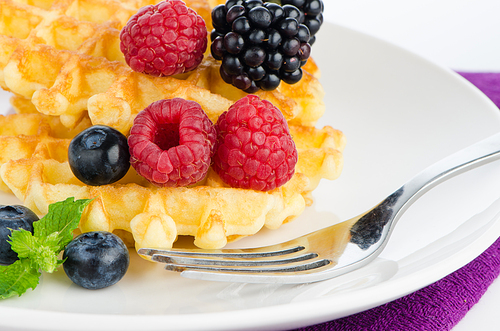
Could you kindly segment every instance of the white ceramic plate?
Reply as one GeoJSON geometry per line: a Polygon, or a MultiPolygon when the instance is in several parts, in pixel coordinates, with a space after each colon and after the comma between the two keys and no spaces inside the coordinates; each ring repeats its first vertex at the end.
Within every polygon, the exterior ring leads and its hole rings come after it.
{"type": "MultiPolygon", "coordinates": [[[[122,281],[107,289],[92,291],[82,289],[71,283],[62,270],[50,275],[44,274],[37,289],[22,296],[0,302],[0,328],[28,330],[227,330],[288,329],[322,322],[365,310],[405,295],[434,282],[464,265],[480,254],[500,236],[499,203],[500,163],[496,162],[453,179],[434,189],[413,205],[400,221],[386,250],[374,263],[349,275],[318,283],[299,285],[264,285],[208,282],[184,279],[179,274],[163,271],[161,266],[146,262],[132,254],[131,268],[122,281]]],[[[344,131],[348,140],[345,156],[345,167],[341,178],[333,182],[324,181],[315,192],[315,203],[300,218],[276,231],[266,231],[231,245],[241,247],[279,242],[339,221],[365,211],[425,167],[445,156],[500,130],[500,117],[495,106],[473,86],[459,76],[389,44],[332,24],[325,24],[312,53],[322,70],[322,79],[326,92],[327,113],[318,125],[328,124],[344,131]]],[[[4,112],[8,109],[7,94],[0,94],[4,112]]],[[[12,203],[12,197],[3,194],[0,198],[3,203],[12,203]]]]}

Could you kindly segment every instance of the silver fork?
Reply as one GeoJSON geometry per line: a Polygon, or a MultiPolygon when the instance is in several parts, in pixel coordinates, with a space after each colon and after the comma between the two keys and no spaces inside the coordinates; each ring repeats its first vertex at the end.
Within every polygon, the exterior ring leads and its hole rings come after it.
{"type": "Polygon", "coordinates": [[[263,283],[286,283],[291,284],[315,282],[333,278],[364,266],[376,258],[386,245],[397,221],[410,205],[431,188],[443,181],[455,175],[500,158],[500,132],[490,137],[455,153],[429,167],[409,181],[369,211],[346,221],[311,233],[280,244],[250,249],[228,249],[214,250],[192,249],[186,250],[141,248],[138,252],[154,261],[165,263],[165,269],[180,272],[182,276],[195,279],[234,282],[263,283]]]}

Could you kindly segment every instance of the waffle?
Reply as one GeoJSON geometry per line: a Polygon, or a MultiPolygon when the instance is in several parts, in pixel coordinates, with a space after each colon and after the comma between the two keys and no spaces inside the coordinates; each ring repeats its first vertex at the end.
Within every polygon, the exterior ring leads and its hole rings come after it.
{"type": "MultiPolygon", "coordinates": [[[[132,71],[125,63],[119,48],[119,31],[137,9],[158,0],[50,0],[24,1],[0,0],[0,87],[12,93],[11,103],[18,114],[0,117],[0,188],[17,196],[27,206],[40,215],[47,213],[49,204],[69,197],[94,199],[82,217],[80,228],[83,232],[101,230],[114,232],[128,238],[136,247],[171,247],[178,235],[193,235],[195,245],[202,248],[221,248],[228,242],[256,233],[264,226],[273,229],[301,214],[305,207],[312,203],[311,193],[322,178],[333,179],[338,177],[342,168],[342,155],[345,139],[342,133],[328,126],[318,130],[314,125],[324,112],[323,89],[318,80],[319,69],[311,58],[305,66],[303,79],[295,85],[281,84],[279,88],[271,92],[260,91],[255,94],[275,104],[286,118],[299,153],[299,159],[294,176],[287,184],[268,193],[227,187],[212,170],[204,180],[191,188],[158,188],[151,185],[131,168],[128,174],[118,183],[96,187],[84,185],[75,178],[68,165],[67,151],[70,140],[76,133],[93,124],[109,125],[127,135],[137,113],[156,100],[178,97],[198,102],[213,122],[235,101],[246,94],[222,81],[219,74],[219,64],[208,53],[196,71],[173,77],[153,77],[132,71]]],[[[211,28],[210,10],[219,0],[185,0],[186,4],[197,11],[211,28]]]]}
{"type": "Polygon", "coordinates": [[[171,247],[179,234],[193,236],[195,245],[204,248],[221,248],[229,241],[257,233],[262,227],[275,229],[301,214],[306,205],[310,203],[309,195],[321,178],[335,179],[340,173],[342,166],[342,149],[344,145],[343,133],[327,126],[322,129],[289,125],[300,155],[295,174],[290,181],[283,186],[269,192],[263,192],[227,187],[212,170],[199,186],[184,188],[158,188],[150,185],[131,168],[126,176],[116,184],[97,186],[86,186],[74,177],[68,164],[67,151],[71,138],[65,138],[70,134],[56,118],[40,114],[15,114],[0,117],[0,166],[1,187],[12,192],[37,214],[47,214],[49,204],[63,200],[68,197],[83,198],[94,198],[82,218],[80,225],[81,231],[124,231],[132,235],[136,248],[147,247],[171,247]]]}
{"type": "MultiPolygon", "coordinates": [[[[16,104],[31,102],[39,113],[60,117],[62,124],[69,128],[74,128],[87,113],[93,124],[109,125],[124,133],[128,132],[136,114],[155,100],[177,97],[199,102],[211,120],[215,120],[230,104],[241,96],[241,91],[229,88],[218,75],[218,64],[209,55],[197,70],[185,75],[174,77],[153,77],[134,72],[126,64],[119,48],[119,32],[130,16],[141,6],[148,4],[147,0],[125,0],[121,2],[114,0],[40,0],[35,6],[9,0],[0,0],[0,50],[0,87],[14,93],[18,99],[16,104]]],[[[321,86],[314,76],[317,68],[313,65],[309,65],[304,79],[293,87],[282,84],[281,88],[271,92],[260,92],[255,94],[272,102],[282,111],[286,118],[298,124],[313,125],[324,112],[321,86]],[[289,97],[299,91],[308,102],[289,97]]],[[[211,23],[209,4],[203,0],[185,1],[202,16],[210,29],[211,23]]],[[[33,107],[19,107],[18,112],[33,107]]]]}

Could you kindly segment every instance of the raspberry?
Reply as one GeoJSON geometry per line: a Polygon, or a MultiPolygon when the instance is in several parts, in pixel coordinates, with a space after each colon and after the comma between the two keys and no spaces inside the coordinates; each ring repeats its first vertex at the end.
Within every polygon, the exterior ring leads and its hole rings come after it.
{"type": "Polygon", "coordinates": [[[132,16],[120,33],[120,48],[128,65],[135,71],[157,76],[169,76],[183,73],[195,69],[202,61],[207,45],[207,30],[204,20],[193,9],[189,8],[181,0],[166,0],[154,5],[145,6],[132,16]]]}
{"type": "Polygon", "coordinates": [[[261,100],[258,96],[249,95],[239,100],[220,116],[216,125],[217,133],[217,149],[213,157],[213,168],[225,183],[233,187],[266,191],[271,190],[284,184],[293,176],[298,157],[297,151],[286,121],[280,111],[267,100],[261,100]]]}
{"type": "Polygon", "coordinates": [[[216,139],[216,131],[212,123],[199,104],[193,101],[189,101],[179,98],[165,100],[160,100],[153,103],[140,112],[135,119],[128,140],[131,157],[131,164],[136,170],[141,175],[157,186],[165,186],[174,187],[191,185],[203,179],[209,168],[216,139]]]}

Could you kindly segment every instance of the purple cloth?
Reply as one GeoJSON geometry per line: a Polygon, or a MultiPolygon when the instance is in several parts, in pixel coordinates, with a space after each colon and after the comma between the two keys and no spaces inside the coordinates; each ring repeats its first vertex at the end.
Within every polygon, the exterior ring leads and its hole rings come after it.
{"type": "MultiPolygon", "coordinates": [[[[477,258],[465,266],[435,283],[404,297],[364,312],[321,324],[304,328],[297,330],[304,331],[405,331],[409,330],[438,331],[451,330],[479,300],[491,284],[500,274],[500,239],[499,239],[477,258]]],[[[500,73],[470,73],[460,72],[460,74],[474,84],[500,108],[500,73]]]]}

